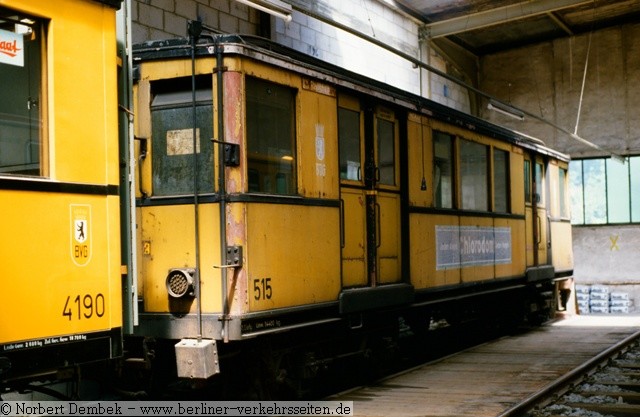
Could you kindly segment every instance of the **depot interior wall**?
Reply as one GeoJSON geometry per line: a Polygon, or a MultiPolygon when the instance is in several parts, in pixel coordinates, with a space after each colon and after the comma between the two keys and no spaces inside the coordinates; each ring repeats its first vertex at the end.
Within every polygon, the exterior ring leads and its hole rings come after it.
{"type": "Polygon", "coordinates": [[[388,45],[447,74],[460,74],[454,62],[427,42],[419,43],[419,32],[420,22],[377,0],[320,0],[312,2],[300,0],[287,0],[295,7],[290,23],[275,17],[267,18],[255,9],[233,0],[132,0],[132,39],[135,44],[146,41],[186,36],[187,21],[199,19],[207,26],[225,33],[241,33],[266,36],[279,43],[325,61],[416,94],[420,94],[459,110],[469,112],[473,111],[468,91],[455,83],[416,67],[411,62],[335,26],[321,21],[327,18],[388,45]],[[303,14],[299,9],[309,11],[303,14]]]}
{"type": "MultiPolygon", "coordinates": [[[[579,136],[605,149],[621,154],[640,155],[640,97],[635,92],[640,82],[640,45],[635,41],[640,35],[640,24],[629,24],[596,31],[592,33],[516,49],[482,57],[480,67],[480,89],[572,132],[576,131],[579,136]],[[582,92],[587,53],[589,58],[582,92]]],[[[638,249],[640,245],[640,225],[609,225],[611,226],[573,227],[573,243],[576,283],[586,285],[601,284],[632,293],[636,312],[640,310],[640,260],[638,249]]],[[[581,143],[554,127],[526,116],[523,122],[487,110],[486,101],[481,108],[482,116],[492,121],[543,139],[546,144],[575,158],[607,155],[581,143]]]]}
{"type": "MultiPolygon", "coordinates": [[[[596,31],[586,34],[507,51],[481,57],[479,89],[553,123],[571,132],[575,132],[581,137],[603,148],[625,154],[640,154],[640,97],[634,93],[640,80],[640,45],[635,41],[640,35],[640,24],[629,24],[596,31]],[[582,90],[587,53],[589,58],[583,92],[582,90]]],[[[568,134],[528,116],[522,122],[488,110],[485,102],[481,107],[483,117],[492,121],[543,139],[548,145],[574,157],[603,156],[603,152],[589,147],[573,139],[568,134]]]]}
{"type": "Polygon", "coordinates": [[[640,257],[637,252],[640,247],[640,235],[638,226],[628,225],[620,226],[574,227],[572,231],[573,235],[574,256],[575,266],[574,272],[578,284],[589,286],[596,285],[603,285],[613,292],[627,292],[632,300],[634,313],[640,312],[640,257]]]}
{"type": "Polygon", "coordinates": [[[275,41],[349,70],[413,93],[427,97],[462,111],[472,112],[468,91],[457,84],[417,67],[407,60],[354,34],[322,21],[328,19],[384,44],[419,61],[427,64],[447,74],[458,74],[454,62],[427,42],[420,42],[420,22],[383,2],[378,0],[345,0],[338,2],[331,0],[320,0],[312,2],[301,0],[287,0],[292,4],[310,13],[294,12],[292,21],[288,23],[276,19],[272,37],[275,41]]]}
{"type": "Polygon", "coordinates": [[[256,35],[260,33],[260,15],[258,11],[233,0],[131,0],[132,40],[134,44],[152,40],[159,40],[187,36],[187,20],[201,20],[205,26],[227,33],[242,33],[256,35]]]}

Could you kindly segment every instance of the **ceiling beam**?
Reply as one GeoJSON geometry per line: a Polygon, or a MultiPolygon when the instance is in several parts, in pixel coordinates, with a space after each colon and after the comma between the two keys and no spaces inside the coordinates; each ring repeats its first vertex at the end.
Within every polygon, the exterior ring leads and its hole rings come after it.
{"type": "Polygon", "coordinates": [[[551,13],[555,11],[567,8],[586,4],[593,3],[593,0],[541,0],[537,1],[525,1],[520,3],[471,14],[446,20],[426,24],[425,27],[428,32],[431,39],[447,36],[521,19],[534,16],[551,13]]]}
{"type": "Polygon", "coordinates": [[[549,12],[548,15],[566,34],[570,36],[574,36],[575,34],[574,33],[560,17],[554,12],[549,12]]]}

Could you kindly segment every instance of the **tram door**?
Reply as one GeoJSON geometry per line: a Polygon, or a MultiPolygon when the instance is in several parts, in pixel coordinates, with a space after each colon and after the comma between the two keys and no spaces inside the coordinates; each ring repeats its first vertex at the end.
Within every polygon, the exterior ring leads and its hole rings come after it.
{"type": "Polygon", "coordinates": [[[527,267],[536,266],[548,264],[548,246],[549,220],[547,210],[548,203],[545,196],[546,172],[545,162],[541,156],[532,156],[526,155],[524,163],[525,209],[526,223],[526,247],[527,267]]]}
{"type": "Polygon", "coordinates": [[[364,110],[358,100],[347,97],[340,97],[338,110],[339,132],[342,233],[342,284],[344,288],[374,286],[400,281],[400,192],[398,158],[399,154],[398,141],[398,123],[393,112],[380,107],[364,110]]]}

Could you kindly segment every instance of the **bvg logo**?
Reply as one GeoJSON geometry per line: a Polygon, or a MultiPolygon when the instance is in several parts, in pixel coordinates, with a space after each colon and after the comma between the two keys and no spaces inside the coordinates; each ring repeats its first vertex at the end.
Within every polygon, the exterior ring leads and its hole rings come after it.
{"type": "Polygon", "coordinates": [[[88,264],[91,258],[92,253],[91,242],[91,233],[92,229],[91,218],[91,207],[88,205],[71,205],[70,208],[71,246],[71,256],[74,263],[80,266],[84,266],[88,264]]]}

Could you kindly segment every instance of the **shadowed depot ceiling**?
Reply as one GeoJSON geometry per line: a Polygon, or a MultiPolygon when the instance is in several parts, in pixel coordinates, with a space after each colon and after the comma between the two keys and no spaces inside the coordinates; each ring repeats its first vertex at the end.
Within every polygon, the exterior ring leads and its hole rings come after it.
{"type": "Polygon", "coordinates": [[[640,22],[640,0],[436,0],[392,0],[394,4],[426,24],[426,35],[433,39],[446,38],[461,46],[476,55],[484,55],[522,46],[579,34],[627,23],[640,22]]]}

